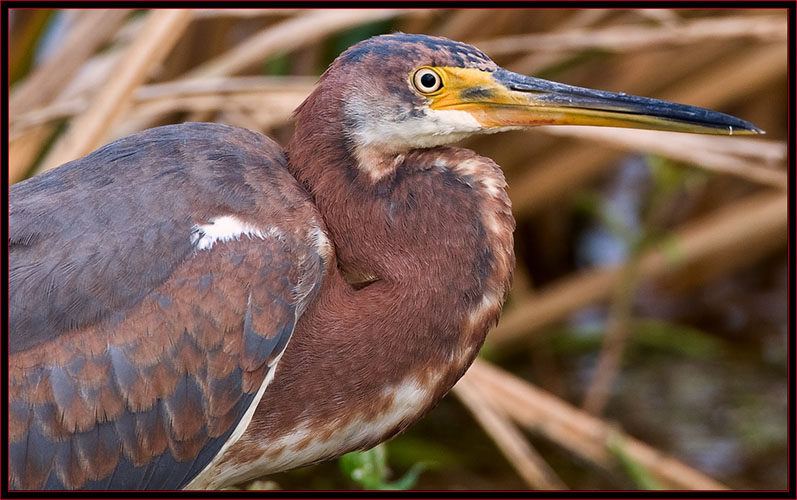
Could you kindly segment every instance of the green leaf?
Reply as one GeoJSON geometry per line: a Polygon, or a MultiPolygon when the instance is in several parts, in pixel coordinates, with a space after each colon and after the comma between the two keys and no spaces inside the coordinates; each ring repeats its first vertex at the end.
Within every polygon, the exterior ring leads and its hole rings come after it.
{"type": "Polygon", "coordinates": [[[263,73],[267,75],[278,76],[290,75],[290,59],[287,54],[281,53],[268,58],[263,64],[263,73]]]}
{"type": "Polygon", "coordinates": [[[386,452],[384,444],[381,444],[369,450],[358,452],[353,452],[343,455],[339,460],[341,469],[348,477],[366,489],[379,489],[387,475],[386,452]]]}
{"type": "Polygon", "coordinates": [[[422,463],[415,463],[403,477],[393,483],[385,484],[379,489],[388,490],[409,490],[414,486],[421,472],[427,469],[426,464],[422,463]]]}
{"type": "Polygon", "coordinates": [[[684,253],[681,242],[678,237],[672,234],[666,234],[657,239],[655,243],[660,249],[668,264],[673,267],[677,267],[683,264],[684,260],[684,253]]]}
{"type": "Polygon", "coordinates": [[[644,466],[635,459],[626,453],[624,443],[622,438],[619,434],[615,433],[609,437],[607,444],[607,449],[618,461],[631,480],[640,488],[646,490],[661,490],[665,488],[652,476],[644,466]]]}
{"type": "Polygon", "coordinates": [[[636,344],[663,351],[668,351],[683,356],[688,356],[692,358],[706,360],[715,358],[725,352],[725,344],[717,338],[703,331],[696,328],[651,318],[639,318],[634,320],[632,326],[635,331],[634,340],[636,344]]]}
{"type": "Polygon", "coordinates": [[[422,463],[415,463],[404,476],[395,482],[387,482],[389,471],[387,464],[387,449],[384,442],[369,450],[358,452],[351,452],[340,457],[339,462],[342,472],[365,490],[405,490],[410,488],[414,485],[422,471],[426,469],[426,465],[422,463]]]}

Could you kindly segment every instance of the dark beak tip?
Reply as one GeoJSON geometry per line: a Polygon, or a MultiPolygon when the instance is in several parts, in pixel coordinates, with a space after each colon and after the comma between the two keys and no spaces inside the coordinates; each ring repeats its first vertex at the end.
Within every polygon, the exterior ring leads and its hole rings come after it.
{"type": "Polygon", "coordinates": [[[766,131],[752,124],[748,123],[748,124],[743,130],[748,133],[752,135],[766,135],[766,131]]]}

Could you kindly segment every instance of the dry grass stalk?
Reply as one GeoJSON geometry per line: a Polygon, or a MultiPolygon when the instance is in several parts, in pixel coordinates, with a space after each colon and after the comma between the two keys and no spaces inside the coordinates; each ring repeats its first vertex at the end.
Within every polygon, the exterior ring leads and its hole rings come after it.
{"type": "Polygon", "coordinates": [[[248,113],[246,109],[241,109],[230,108],[221,110],[217,118],[217,122],[239,127],[246,128],[252,130],[260,130],[261,126],[253,116],[248,113]]]}
{"type": "Polygon", "coordinates": [[[574,10],[570,16],[565,18],[561,23],[556,26],[555,30],[559,31],[566,30],[572,30],[582,28],[599,23],[612,13],[612,9],[599,9],[582,9],[574,10]]]}
{"type": "Polygon", "coordinates": [[[55,124],[42,124],[35,127],[28,129],[26,133],[10,140],[9,145],[8,158],[9,162],[8,169],[8,177],[10,185],[23,179],[33,163],[39,155],[43,147],[56,130],[55,124]]]}
{"type": "Polygon", "coordinates": [[[136,122],[147,116],[153,117],[177,111],[193,113],[242,112],[250,117],[252,126],[257,124],[256,131],[288,123],[293,111],[311,91],[317,78],[312,77],[228,77],[197,80],[184,80],[140,88],[136,95],[138,104],[132,114],[136,122]]]}
{"type": "Polygon", "coordinates": [[[111,39],[117,31],[120,24],[130,11],[129,9],[112,9],[108,10],[90,10],[74,12],[78,17],[75,27],[69,31],[57,50],[53,51],[45,62],[37,66],[14,91],[9,98],[9,114],[13,116],[28,109],[46,104],[52,98],[70,81],[72,76],[89,57],[104,43],[111,39]]]}
{"type": "MultiPolygon", "coordinates": [[[[245,77],[228,77],[188,80],[141,86],[134,92],[131,113],[139,115],[153,115],[176,111],[211,110],[215,111],[223,107],[223,103],[231,97],[249,100],[255,105],[259,99],[263,101],[265,109],[271,109],[270,103],[281,104],[286,102],[298,104],[308,95],[317,79],[313,77],[272,77],[249,76],[245,77]],[[207,102],[216,103],[210,106],[207,102]]],[[[58,119],[71,117],[85,111],[90,104],[85,96],[76,96],[66,99],[60,99],[49,105],[26,112],[14,117],[11,127],[10,135],[13,139],[24,134],[27,129],[58,119]]],[[[289,115],[280,114],[271,121],[286,121],[289,115]]]]}
{"type": "Polygon", "coordinates": [[[484,21],[485,11],[478,9],[463,9],[452,12],[443,20],[442,24],[437,30],[441,36],[457,40],[465,40],[485,25],[484,21]]]}
{"type": "Polygon", "coordinates": [[[638,259],[635,255],[624,265],[613,290],[613,295],[609,310],[602,346],[596,367],[589,384],[586,390],[582,406],[586,412],[598,416],[602,414],[608,401],[614,381],[621,368],[623,356],[631,333],[631,318],[637,284],[638,259]]]}
{"type": "MultiPolygon", "coordinates": [[[[531,74],[535,73],[546,67],[550,67],[563,62],[564,58],[570,55],[557,52],[545,52],[529,51],[510,64],[514,70],[522,73],[531,74]]],[[[566,18],[557,27],[552,27],[551,31],[576,30],[598,23],[604,18],[612,12],[608,9],[584,9],[575,11],[572,15],[566,18]]],[[[477,42],[478,45],[483,42],[477,42]]],[[[494,55],[501,55],[497,53],[494,55]]]]}
{"type": "Polygon", "coordinates": [[[788,55],[786,44],[777,44],[740,50],[729,60],[723,60],[712,66],[696,72],[681,80],[680,84],[669,89],[660,98],[677,102],[692,103],[705,107],[717,107],[726,102],[731,102],[741,98],[754,96],[755,91],[764,87],[771,83],[786,80],[788,55]]]}
{"type": "Polygon", "coordinates": [[[570,136],[597,141],[610,146],[628,150],[646,151],[684,162],[719,173],[734,175],[749,181],[783,189],[787,188],[788,179],[785,166],[786,156],[786,145],[780,142],[766,141],[756,138],[704,136],[659,131],[581,127],[542,127],[543,132],[561,136],[570,136]]]}
{"type": "Polygon", "coordinates": [[[169,99],[158,99],[144,102],[135,109],[133,114],[139,116],[155,116],[173,112],[214,112],[232,109],[250,109],[254,112],[273,113],[269,117],[273,123],[280,123],[287,122],[292,112],[302,101],[307,95],[300,92],[285,91],[265,96],[259,93],[246,92],[227,94],[203,95],[180,97],[169,99]]]}
{"type": "Polygon", "coordinates": [[[673,26],[682,21],[682,19],[676,11],[672,10],[651,8],[652,9],[634,9],[633,12],[645,18],[665,26],[673,26]]]}
{"type": "Polygon", "coordinates": [[[53,11],[45,9],[16,9],[9,12],[10,19],[8,25],[9,31],[7,40],[12,43],[8,43],[8,80],[9,84],[18,80],[29,68],[34,62],[35,48],[43,33],[48,27],[53,11]]]}
{"type": "Polygon", "coordinates": [[[622,443],[624,453],[643,467],[653,476],[667,487],[675,489],[704,490],[721,490],[727,487],[698,471],[637,440],[605,422],[582,411],[487,362],[477,359],[463,378],[479,388],[484,393],[490,394],[491,400],[501,405],[502,410],[518,423],[533,432],[542,435],[579,456],[605,469],[614,469],[616,461],[608,447],[612,441],[622,443]]]}
{"type": "Polygon", "coordinates": [[[486,52],[494,55],[527,52],[548,52],[559,53],[569,51],[590,50],[605,50],[617,52],[626,52],[666,46],[678,46],[695,44],[715,40],[724,40],[742,38],[751,38],[762,42],[785,41],[788,34],[787,20],[785,14],[776,16],[738,16],[715,19],[700,19],[654,27],[646,26],[612,26],[595,29],[577,29],[563,32],[534,34],[504,37],[477,42],[476,45],[486,52]]]}
{"type": "Polygon", "coordinates": [[[196,9],[194,13],[195,19],[210,19],[226,17],[231,18],[251,18],[275,16],[282,16],[298,14],[304,11],[304,9],[270,8],[262,9],[253,8],[251,9],[246,8],[242,9],[228,9],[221,8],[217,9],[196,9]]]}
{"type": "Polygon", "coordinates": [[[115,26],[123,19],[125,11],[115,10],[113,14],[105,14],[101,11],[71,11],[74,32],[67,34],[62,44],[48,59],[32,70],[25,80],[20,82],[11,98],[9,137],[9,183],[18,182],[28,173],[55,131],[57,125],[45,122],[68,116],[76,103],[72,97],[65,97],[70,102],[62,103],[62,98],[77,88],[78,80],[82,80],[86,70],[92,68],[95,59],[108,57],[105,53],[88,58],[99,45],[113,38],[115,26]],[[33,121],[20,124],[17,117],[27,114],[29,108],[33,108],[33,121]],[[41,109],[41,115],[34,114],[41,109]]]}
{"type": "Polygon", "coordinates": [[[184,80],[142,86],[135,93],[136,100],[140,102],[157,99],[171,99],[171,98],[204,94],[215,94],[243,92],[259,92],[263,93],[292,91],[297,92],[304,92],[307,96],[319,79],[316,77],[288,76],[240,76],[236,77],[221,77],[184,80]]]}
{"type": "Polygon", "coordinates": [[[237,94],[229,96],[222,96],[216,95],[176,98],[172,100],[159,99],[155,101],[146,103],[138,107],[135,111],[134,117],[157,116],[175,112],[198,113],[211,113],[233,110],[252,110],[253,113],[258,106],[274,114],[269,117],[273,123],[282,123],[288,120],[294,108],[300,103],[304,96],[285,93],[265,98],[257,94],[237,94]]]}
{"type": "Polygon", "coordinates": [[[93,99],[88,109],[71,123],[68,131],[59,141],[43,163],[40,171],[46,170],[89,153],[101,143],[106,132],[130,100],[135,89],[144,82],[152,70],[164,59],[190,22],[192,15],[189,9],[178,9],[174,10],[155,10],[150,13],[147,23],[141,34],[125,52],[124,56],[116,67],[116,72],[93,99]]]}
{"type": "MultiPolygon", "coordinates": [[[[109,80],[125,54],[125,51],[133,40],[128,40],[114,45],[107,50],[97,54],[84,62],[71,80],[61,91],[51,103],[55,104],[79,97],[91,99],[104,84],[109,80]]],[[[137,27],[144,27],[140,23],[136,22],[137,27]]],[[[120,36],[114,39],[119,40],[120,36]]]]}
{"type": "MultiPolygon", "coordinates": [[[[674,239],[677,243],[678,259],[677,265],[673,265],[672,259],[662,251],[657,249],[649,251],[642,256],[640,262],[640,279],[658,278],[670,272],[675,272],[722,253],[728,256],[725,263],[727,269],[743,265],[784,246],[786,241],[788,199],[785,194],[764,193],[751,196],[688,224],[674,232],[674,239]]],[[[517,304],[504,313],[499,324],[488,336],[489,341],[498,345],[504,345],[523,339],[564,318],[573,311],[586,305],[604,300],[608,297],[621,271],[616,268],[604,268],[585,271],[561,280],[542,289],[529,301],[517,304]]]]}
{"type": "Polygon", "coordinates": [[[620,155],[608,149],[586,147],[570,143],[560,144],[561,148],[549,154],[534,158],[533,163],[541,165],[541,168],[529,168],[527,173],[512,173],[508,180],[508,191],[512,200],[513,213],[517,219],[522,219],[532,214],[542,207],[561,199],[569,193],[592,180],[597,174],[613,166],[620,155]]]}
{"type": "Polygon", "coordinates": [[[84,97],[75,97],[67,100],[58,100],[49,105],[42,107],[33,109],[15,116],[10,124],[9,137],[12,141],[17,139],[26,134],[29,129],[43,125],[56,120],[70,117],[83,112],[88,106],[88,100],[84,97]]]}
{"type": "Polygon", "coordinates": [[[180,97],[170,99],[162,98],[146,101],[132,109],[125,121],[113,129],[112,138],[118,138],[137,132],[162,116],[175,112],[188,113],[188,117],[183,121],[200,121],[217,120],[223,123],[229,123],[215,114],[230,112],[234,114],[242,113],[248,116],[253,130],[265,131],[271,128],[286,124],[290,121],[293,112],[306,96],[305,92],[288,90],[281,92],[273,92],[266,94],[255,92],[242,92],[225,95],[203,95],[180,97]]]}
{"type": "Polygon", "coordinates": [[[538,490],[562,490],[567,488],[563,482],[528,442],[525,437],[506,416],[489,399],[487,394],[483,392],[467,378],[463,378],[458,382],[453,391],[497,445],[520,476],[531,488],[538,490]]]}
{"type": "Polygon", "coordinates": [[[366,23],[394,17],[404,11],[395,9],[355,9],[353,10],[313,10],[288,19],[261,31],[219,56],[206,62],[186,74],[186,78],[199,78],[232,75],[260,63],[273,55],[287,52],[314,43],[332,33],[366,23]]]}

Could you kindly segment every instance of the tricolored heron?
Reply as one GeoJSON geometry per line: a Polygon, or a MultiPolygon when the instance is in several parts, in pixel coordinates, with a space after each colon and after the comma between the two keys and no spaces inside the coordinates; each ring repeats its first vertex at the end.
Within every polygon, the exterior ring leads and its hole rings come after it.
{"type": "Polygon", "coordinates": [[[468,368],[498,316],[513,272],[513,219],[502,173],[496,164],[465,149],[444,146],[470,135],[545,124],[588,124],[706,133],[759,133],[751,123],[709,110],[645,98],[586,89],[523,76],[500,68],[475,47],[437,37],[393,33],[363,41],[337,57],[296,113],[295,133],[285,150],[256,132],[217,124],[193,123],[155,128],[121,139],[77,160],[10,187],[9,481],[15,489],[141,489],[216,488],[370,447],[393,436],[428,412],[468,368]]]}

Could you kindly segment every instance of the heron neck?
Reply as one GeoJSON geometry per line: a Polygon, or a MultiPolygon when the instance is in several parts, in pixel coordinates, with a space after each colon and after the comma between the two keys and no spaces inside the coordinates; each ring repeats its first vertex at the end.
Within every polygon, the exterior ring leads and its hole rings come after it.
{"type": "Polygon", "coordinates": [[[402,243],[395,241],[387,242],[384,230],[390,216],[382,210],[387,182],[377,185],[355,167],[356,161],[345,136],[339,119],[328,116],[326,111],[312,112],[312,101],[303,105],[303,112],[297,116],[296,132],[287,147],[290,171],[312,196],[318,209],[322,216],[334,246],[338,265],[345,276],[366,279],[373,277],[385,278],[397,273],[388,248],[399,251],[402,243]],[[313,116],[313,120],[305,120],[306,115],[313,116]]]}
{"type": "Polygon", "coordinates": [[[326,100],[313,93],[298,110],[294,136],[287,147],[288,167],[300,183],[308,190],[323,218],[334,246],[339,266],[344,273],[427,286],[432,293],[445,291],[453,276],[459,273],[489,274],[499,260],[502,273],[512,273],[504,264],[507,256],[512,257],[512,234],[514,223],[502,173],[494,163],[467,150],[441,147],[410,151],[402,154],[385,153],[382,162],[395,164],[391,172],[376,179],[363,170],[345,133],[346,120],[329,107],[322,105],[326,100]]]}

